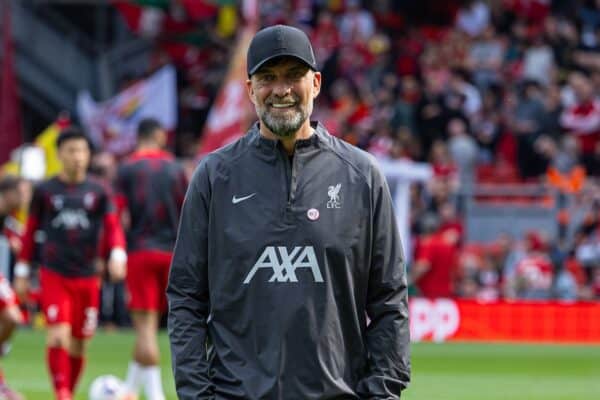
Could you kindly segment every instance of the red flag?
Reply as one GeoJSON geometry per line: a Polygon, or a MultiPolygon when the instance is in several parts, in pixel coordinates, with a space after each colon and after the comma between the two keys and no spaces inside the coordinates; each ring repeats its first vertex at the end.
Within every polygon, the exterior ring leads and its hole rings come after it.
{"type": "Polygon", "coordinates": [[[9,159],[10,152],[17,147],[22,144],[22,138],[20,112],[20,104],[18,96],[18,90],[14,67],[14,47],[10,22],[10,2],[7,0],[0,0],[4,10],[3,14],[2,29],[2,59],[0,79],[0,163],[3,163],[9,159]]]}
{"type": "Polygon", "coordinates": [[[199,152],[201,156],[232,142],[244,134],[249,125],[252,107],[246,91],[246,81],[247,77],[245,56],[248,46],[255,32],[255,26],[246,26],[241,32],[229,66],[228,72],[218,95],[209,113],[202,137],[202,142],[199,152]]]}

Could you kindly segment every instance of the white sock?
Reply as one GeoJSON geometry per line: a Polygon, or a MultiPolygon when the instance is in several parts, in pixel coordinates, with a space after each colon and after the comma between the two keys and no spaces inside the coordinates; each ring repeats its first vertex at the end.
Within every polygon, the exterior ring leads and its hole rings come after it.
{"type": "Polygon", "coordinates": [[[139,388],[142,383],[142,375],[143,369],[141,365],[135,361],[130,361],[129,365],[126,379],[124,383],[127,393],[129,393],[137,395],[139,391],[139,388]]]}
{"type": "Polygon", "coordinates": [[[145,396],[147,400],[165,400],[165,397],[162,385],[160,369],[158,366],[153,366],[149,367],[142,367],[142,380],[145,392],[145,396]]]}

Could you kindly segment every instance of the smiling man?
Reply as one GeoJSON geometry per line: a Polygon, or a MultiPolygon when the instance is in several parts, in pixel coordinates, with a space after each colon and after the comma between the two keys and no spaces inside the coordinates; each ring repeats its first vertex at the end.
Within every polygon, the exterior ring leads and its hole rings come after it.
{"type": "Polygon", "coordinates": [[[297,139],[305,139],[312,135],[312,129],[308,121],[308,117],[312,112],[313,100],[319,93],[321,82],[321,76],[319,72],[314,72],[305,64],[296,59],[289,57],[277,57],[266,62],[261,67],[247,83],[250,97],[255,106],[257,114],[263,125],[261,131],[264,136],[273,139],[280,138],[287,152],[293,154],[293,145],[297,139]]]}
{"type": "Polygon", "coordinates": [[[247,56],[247,90],[259,120],[242,139],[207,156],[197,167],[186,195],[167,290],[169,305],[169,331],[178,399],[398,399],[410,378],[407,290],[401,247],[387,184],[371,156],[329,134],[321,124],[309,120],[322,83],[309,40],[303,32],[293,27],[278,25],[260,30],[251,41],[247,56]]]}

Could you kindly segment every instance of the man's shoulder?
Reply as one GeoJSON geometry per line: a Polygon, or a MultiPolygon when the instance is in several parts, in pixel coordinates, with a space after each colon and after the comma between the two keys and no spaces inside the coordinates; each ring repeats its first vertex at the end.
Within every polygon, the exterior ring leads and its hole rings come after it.
{"type": "Polygon", "coordinates": [[[220,166],[231,164],[241,156],[247,153],[251,144],[251,137],[254,131],[250,131],[245,134],[233,142],[211,152],[203,156],[200,162],[200,166],[204,164],[209,168],[214,168],[220,166]]]}
{"type": "Polygon", "coordinates": [[[319,126],[318,131],[321,137],[327,144],[330,150],[349,165],[359,171],[366,176],[372,175],[373,170],[378,170],[378,165],[375,157],[371,154],[339,138],[332,135],[323,127],[319,126]]]}
{"type": "Polygon", "coordinates": [[[202,156],[195,168],[191,181],[192,182],[203,180],[202,176],[208,176],[210,180],[217,176],[226,176],[232,168],[231,166],[244,155],[248,153],[251,145],[251,138],[252,130],[233,142],[213,151],[202,156]]]}

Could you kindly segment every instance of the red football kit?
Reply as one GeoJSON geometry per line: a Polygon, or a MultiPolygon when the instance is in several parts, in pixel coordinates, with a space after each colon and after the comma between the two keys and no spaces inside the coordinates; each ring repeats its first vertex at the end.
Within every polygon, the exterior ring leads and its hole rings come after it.
{"type": "Polygon", "coordinates": [[[132,310],[155,311],[166,311],[166,298],[165,294],[172,251],[175,242],[180,213],[187,186],[187,181],[183,169],[168,152],[157,150],[134,152],[120,168],[116,184],[118,203],[129,210],[131,224],[127,233],[128,253],[127,287],[129,294],[129,306],[132,310]]]}
{"type": "Polygon", "coordinates": [[[72,336],[79,338],[90,337],[94,332],[99,300],[98,292],[100,283],[96,266],[96,260],[99,256],[99,244],[101,231],[109,248],[125,248],[124,234],[118,222],[114,204],[109,190],[100,183],[88,178],[80,183],[68,184],[56,177],[40,183],[34,190],[20,259],[27,262],[38,260],[41,266],[40,278],[42,307],[48,324],[69,323],[72,327],[72,336]],[[37,250],[33,238],[37,235],[41,242],[37,250]]]}

